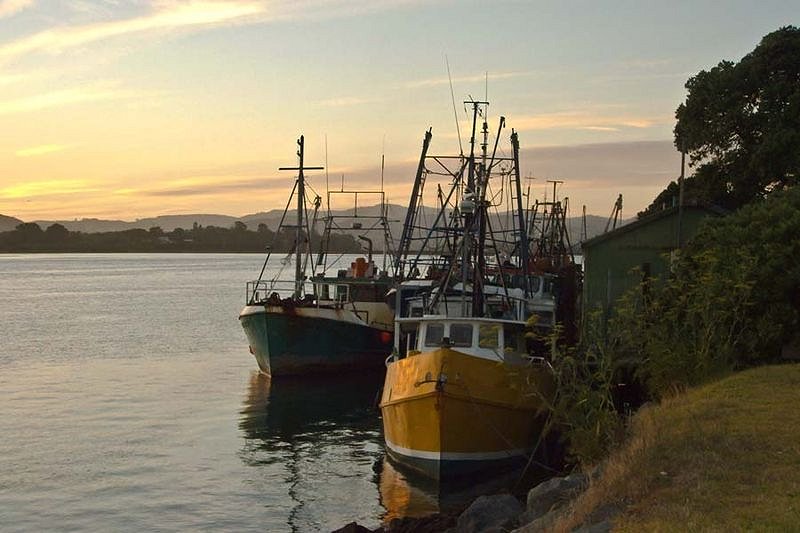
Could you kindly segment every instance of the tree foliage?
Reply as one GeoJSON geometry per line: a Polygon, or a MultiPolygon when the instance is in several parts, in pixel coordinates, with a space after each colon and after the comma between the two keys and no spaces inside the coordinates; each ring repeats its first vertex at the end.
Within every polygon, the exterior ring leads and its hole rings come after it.
{"type": "MultiPolygon", "coordinates": [[[[232,228],[195,225],[189,230],[178,228],[170,232],[165,232],[159,227],[153,227],[148,230],[136,229],[113,232],[85,233],[68,231],[62,224],[53,224],[43,231],[39,225],[34,223],[24,223],[17,226],[14,231],[0,233],[0,252],[263,252],[269,244],[274,252],[288,252],[294,248],[295,232],[291,230],[276,233],[268,229],[266,225],[259,225],[258,231],[250,231],[244,223],[237,222],[232,228]]],[[[361,247],[352,234],[331,234],[329,246],[331,252],[344,253],[360,253],[361,247]]],[[[311,247],[315,253],[318,249],[321,236],[315,232],[311,236],[311,247]]]]}
{"type": "MultiPolygon", "coordinates": [[[[687,81],[688,98],[676,110],[675,143],[679,150],[685,149],[696,172],[685,181],[685,198],[713,203],[732,209],[763,198],[769,191],[797,183],[800,172],[800,28],[787,26],[765,36],[754,50],[737,62],[723,61],[708,71],[703,70],[687,81]]],[[[677,195],[677,184],[673,182],[655,200],[647,211],[657,210],[664,204],[670,204],[677,195]]]]}
{"type": "Polygon", "coordinates": [[[653,395],[660,396],[676,388],[698,384],[720,373],[776,359],[783,345],[793,340],[800,323],[800,266],[797,262],[800,246],[800,187],[771,193],[765,201],[748,205],[727,217],[708,220],[674,262],[672,275],[661,283],[644,283],[628,294],[617,306],[609,329],[619,350],[639,358],[637,370],[653,395]]]}

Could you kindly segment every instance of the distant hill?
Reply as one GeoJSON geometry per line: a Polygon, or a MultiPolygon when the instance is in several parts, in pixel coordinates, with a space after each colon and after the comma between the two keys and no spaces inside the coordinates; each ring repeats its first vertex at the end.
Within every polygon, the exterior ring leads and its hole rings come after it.
{"type": "MultiPolygon", "coordinates": [[[[275,210],[243,216],[238,220],[246,224],[250,229],[254,229],[261,223],[266,224],[269,228],[274,230],[280,222],[283,211],[279,210],[275,210]]],[[[404,206],[393,204],[388,204],[388,213],[389,225],[394,239],[399,240],[407,211],[404,206]]],[[[592,238],[604,232],[608,219],[604,217],[595,215],[586,215],[586,239],[592,238]]],[[[573,246],[581,241],[583,224],[582,217],[567,217],[567,224],[573,246]]],[[[439,211],[433,207],[423,207],[420,219],[432,224],[439,211]]],[[[380,210],[379,205],[359,207],[358,215],[363,217],[372,216],[378,216],[380,210]]],[[[350,215],[354,212],[350,209],[346,210],[331,211],[334,216],[350,215]]],[[[286,223],[291,224],[295,216],[295,211],[288,211],[286,223]]],[[[620,226],[632,220],[623,220],[616,225],[620,226]]],[[[320,229],[322,224],[321,219],[326,213],[320,213],[320,229]]]]}
{"type": "Polygon", "coordinates": [[[133,228],[133,223],[119,220],[106,220],[91,218],[86,219],[62,220],[38,220],[32,221],[44,229],[51,225],[57,223],[62,225],[70,231],[78,232],[91,233],[121,231],[133,228]]]}
{"type": "MultiPolygon", "coordinates": [[[[262,223],[274,231],[279,224],[283,211],[278,209],[265,212],[260,212],[239,217],[215,214],[165,215],[140,219],[131,222],[118,220],[86,219],[64,220],[39,220],[35,221],[43,230],[55,223],[61,224],[71,231],[90,233],[120,231],[132,229],[149,229],[157,226],[167,233],[177,228],[191,229],[195,223],[205,227],[212,226],[229,228],[237,221],[245,224],[249,229],[254,230],[262,223]]],[[[405,205],[388,204],[389,225],[395,241],[399,239],[406,213],[405,205]]],[[[608,220],[604,217],[593,215],[586,215],[586,237],[591,238],[604,232],[608,220]]],[[[581,217],[571,217],[566,219],[573,246],[580,241],[583,223],[581,217]]],[[[370,217],[379,216],[380,206],[375,205],[359,207],[357,213],[359,217],[370,217]]],[[[0,231],[9,231],[22,221],[15,218],[0,215],[0,231]]],[[[421,220],[431,224],[436,217],[437,209],[430,207],[424,207],[420,216],[421,220]]],[[[353,216],[353,208],[341,210],[331,210],[332,214],[338,216],[353,216]]],[[[318,232],[322,230],[322,218],[328,213],[323,210],[319,214],[318,232]]],[[[291,224],[295,216],[295,211],[288,211],[286,223],[291,224]]],[[[365,229],[370,222],[366,219],[362,224],[365,229]]],[[[342,224],[353,223],[343,219],[342,224]]],[[[618,225],[630,222],[627,220],[618,225]]]]}
{"type": "Polygon", "coordinates": [[[23,223],[23,221],[13,217],[2,215],[0,215],[0,232],[10,231],[14,230],[17,225],[23,223]]]}
{"type": "Polygon", "coordinates": [[[86,219],[62,220],[34,220],[43,230],[55,223],[59,223],[71,231],[78,231],[86,233],[93,233],[119,231],[134,229],[149,229],[156,226],[161,227],[166,233],[177,228],[191,229],[195,222],[203,226],[231,227],[239,218],[233,216],[210,214],[195,214],[193,215],[163,215],[155,217],[137,219],[136,221],[106,220],[92,218],[86,219]]]}

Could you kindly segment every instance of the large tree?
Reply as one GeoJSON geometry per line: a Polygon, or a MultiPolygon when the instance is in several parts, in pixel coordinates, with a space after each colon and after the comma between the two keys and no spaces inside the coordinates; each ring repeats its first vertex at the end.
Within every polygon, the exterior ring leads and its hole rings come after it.
{"type": "MultiPolygon", "coordinates": [[[[765,36],[754,50],[737,62],[723,61],[708,71],[703,70],[686,82],[688,97],[676,110],[675,142],[677,149],[686,151],[696,172],[685,182],[687,198],[711,202],[733,209],[764,197],[769,191],[797,183],[800,172],[800,28],[787,26],[765,36]]],[[[678,192],[674,182],[654,202],[648,210],[657,209],[678,192]]]]}

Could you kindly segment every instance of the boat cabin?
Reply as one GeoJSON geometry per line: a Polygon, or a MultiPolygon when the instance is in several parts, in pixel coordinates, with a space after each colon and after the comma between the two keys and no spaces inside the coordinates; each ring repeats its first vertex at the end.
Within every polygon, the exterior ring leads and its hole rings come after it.
{"type": "Polygon", "coordinates": [[[518,358],[527,355],[524,322],[501,320],[489,318],[427,315],[420,317],[396,319],[396,350],[400,358],[444,347],[451,348],[466,354],[490,360],[502,361],[510,357],[518,358]]]}
{"type": "MultiPolygon", "coordinates": [[[[530,287],[535,291],[526,298],[523,288],[488,284],[483,286],[483,309],[481,314],[488,318],[503,320],[525,321],[532,315],[537,315],[537,326],[547,328],[552,327],[555,313],[555,299],[552,289],[553,285],[551,280],[542,276],[531,276],[530,287]]],[[[429,281],[427,285],[405,282],[393,294],[396,298],[395,308],[399,310],[398,317],[421,317],[426,314],[441,315],[460,317],[470,317],[474,315],[472,308],[472,286],[458,283],[436,300],[436,305],[432,310],[430,303],[439,290],[429,281]]]]}

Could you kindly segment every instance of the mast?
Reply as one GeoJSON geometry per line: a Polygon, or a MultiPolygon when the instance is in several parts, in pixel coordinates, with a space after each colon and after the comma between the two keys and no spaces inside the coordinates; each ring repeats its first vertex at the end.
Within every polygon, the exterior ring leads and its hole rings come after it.
{"type": "Polygon", "coordinates": [[[519,237],[520,247],[520,261],[524,277],[524,285],[525,297],[529,296],[529,283],[528,274],[529,268],[528,261],[529,246],[525,218],[525,214],[522,207],[522,197],[521,182],[519,162],[519,143],[516,131],[512,130],[511,139],[514,163],[514,176],[517,200],[517,209],[518,225],[520,233],[519,237]]]}
{"type": "MultiPolygon", "coordinates": [[[[484,286],[488,281],[488,275],[495,267],[500,274],[505,263],[499,247],[515,249],[509,253],[517,257],[517,251],[522,245],[520,234],[527,241],[530,234],[524,206],[518,157],[498,155],[499,138],[505,123],[504,117],[500,117],[498,135],[493,144],[493,152],[489,152],[491,139],[483,108],[489,103],[470,100],[463,103],[472,105],[473,122],[468,151],[457,156],[435,155],[427,156],[436,165],[429,169],[425,168],[422,174],[444,175],[452,178],[450,192],[443,198],[440,190],[439,200],[440,208],[435,221],[431,224],[415,260],[436,267],[434,271],[438,275],[438,282],[430,294],[430,300],[425,303],[426,312],[433,313],[438,312],[440,300],[447,302],[449,289],[453,287],[451,281],[461,281],[462,289],[452,296],[452,303],[460,307],[463,316],[482,317],[486,312],[486,295],[484,286]],[[501,205],[505,206],[503,190],[494,191],[489,188],[490,179],[499,172],[503,180],[508,179],[511,189],[508,207],[513,214],[513,228],[504,228],[501,221],[497,230],[493,229],[491,209],[501,205]],[[428,246],[434,235],[443,234],[447,250],[428,246]],[[452,206],[451,221],[442,227],[440,223],[448,206],[452,206]],[[460,201],[450,202],[453,195],[460,196],[460,201]],[[483,127],[478,131],[478,119],[483,127]],[[458,169],[452,169],[457,161],[458,169]],[[515,175],[519,184],[515,187],[515,175]],[[479,140],[476,134],[483,134],[479,140]]],[[[509,291],[501,275],[499,283],[509,300],[509,291]]],[[[528,265],[522,264],[518,268],[523,269],[528,265]]],[[[526,250],[526,257],[530,257],[530,252],[526,250]]]]}
{"type": "Polygon", "coordinates": [[[302,134],[297,142],[299,147],[297,153],[299,160],[299,167],[281,167],[278,169],[282,171],[289,170],[298,170],[298,176],[296,184],[297,200],[297,215],[295,231],[295,289],[293,295],[295,299],[299,299],[303,293],[304,269],[301,261],[302,257],[301,243],[304,234],[303,229],[303,222],[305,203],[305,191],[304,170],[321,170],[325,167],[304,167],[304,137],[302,134]]]}
{"type": "MultiPolygon", "coordinates": [[[[462,307],[462,316],[467,316],[467,306],[466,299],[468,268],[472,254],[471,233],[475,215],[476,200],[475,173],[475,137],[479,105],[477,101],[463,103],[471,103],[473,107],[473,117],[470,141],[470,149],[467,166],[468,173],[466,186],[461,204],[461,211],[464,216],[462,243],[461,272],[462,289],[461,293],[462,307]]],[[[477,268],[473,268],[472,301],[472,315],[474,316],[476,311],[475,304],[475,296],[477,289],[474,282],[478,274],[477,268]]]]}
{"type": "Polygon", "coordinates": [[[413,187],[409,204],[404,223],[400,243],[396,251],[395,266],[395,276],[404,277],[404,269],[405,265],[401,262],[409,250],[418,205],[421,201],[422,189],[424,187],[425,175],[425,161],[432,136],[430,128],[425,134],[423,145],[413,187]]]}
{"type": "Polygon", "coordinates": [[[303,234],[303,219],[305,195],[305,188],[303,168],[304,160],[304,137],[302,134],[298,141],[299,149],[298,151],[299,163],[297,201],[297,217],[296,238],[295,279],[295,298],[299,299],[301,295],[303,272],[301,262],[301,249],[300,245],[303,234]]]}
{"type": "Polygon", "coordinates": [[[475,175],[476,165],[475,150],[477,121],[481,105],[488,106],[488,102],[471,101],[473,108],[473,119],[468,168],[468,180],[463,203],[469,202],[468,194],[472,196],[473,210],[465,212],[464,241],[462,260],[462,314],[466,315],[466,284],[470,262],[473,266],[472,281],[471,316],[483,316],[483,277],[485,273],[485,257],[484,253],[486,222],[485,182],[488,139],[488,126],[484,120],[481,131],[483,139],[480,145],[481,151],[481,163],[478,169],[478,180],[476,184],[475,175]],[[473,243],[473,231],[476,223],[478,242],[473,243]],[[470,261],[474,254],[474,261],[470,261]]]}

